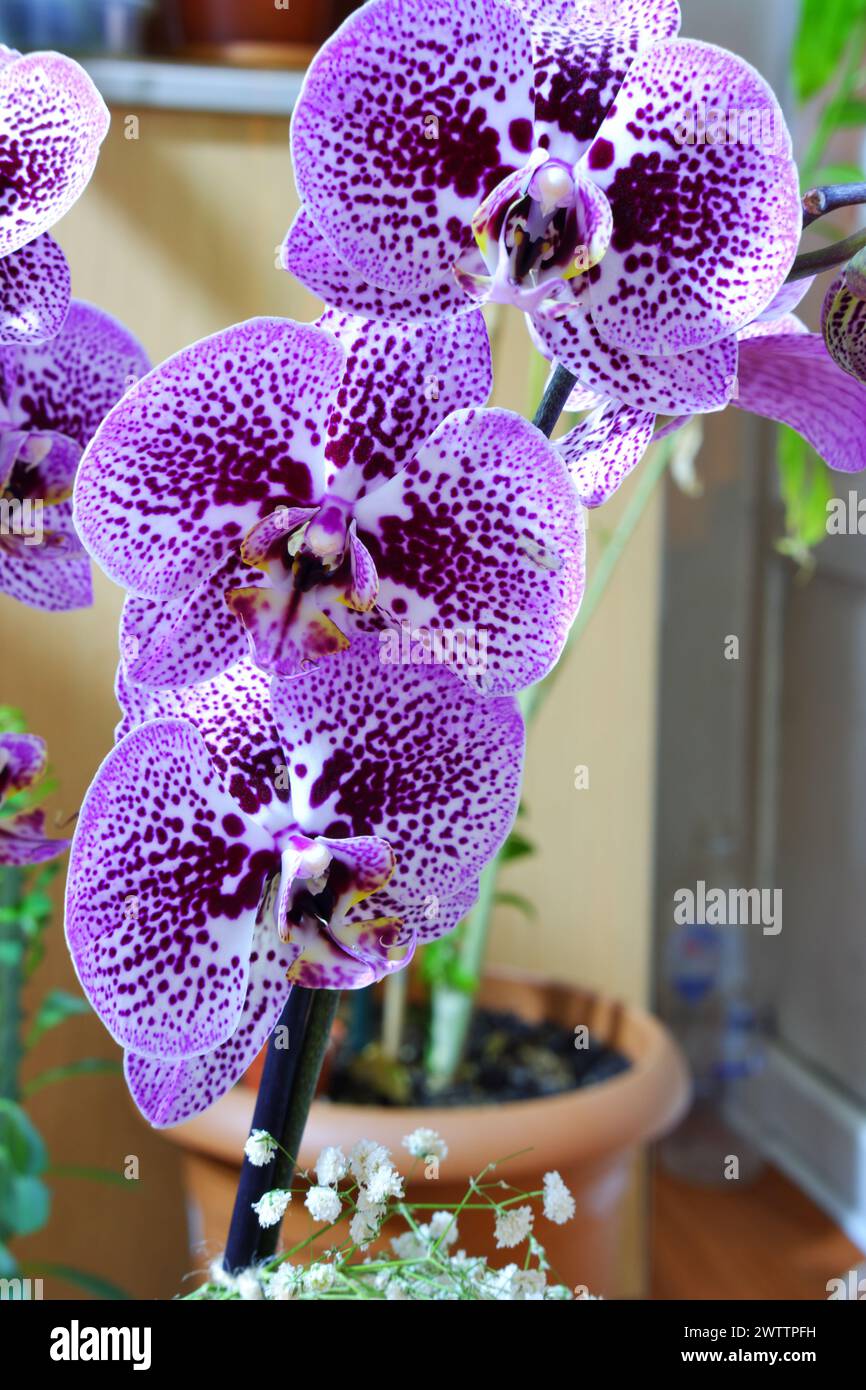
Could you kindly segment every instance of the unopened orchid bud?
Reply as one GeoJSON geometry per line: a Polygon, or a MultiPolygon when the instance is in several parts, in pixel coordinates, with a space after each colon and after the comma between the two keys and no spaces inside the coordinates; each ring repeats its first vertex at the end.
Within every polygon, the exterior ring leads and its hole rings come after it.
{"type": "Polygon", "coordinates": [[[862,252],[855,256],[842,273],[832,283],[826,295],[822,309],[821,327],[827,349],[834,361],[846,372],[860,381],[866,381],[866,258],[862,252]]]}

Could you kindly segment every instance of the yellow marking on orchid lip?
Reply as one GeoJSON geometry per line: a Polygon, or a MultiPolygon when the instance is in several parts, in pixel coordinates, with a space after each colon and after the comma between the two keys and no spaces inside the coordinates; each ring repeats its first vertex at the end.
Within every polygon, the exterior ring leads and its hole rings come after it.
{"type": "Polygon", "coordinates": [[[369,889],[361,890],[352,895],[348,905],[349,908],[355,907],[362,901],[385,888],[393,876],[396,869],[396,858],[392,855],[390,866],[386,876],[369,889]]]}

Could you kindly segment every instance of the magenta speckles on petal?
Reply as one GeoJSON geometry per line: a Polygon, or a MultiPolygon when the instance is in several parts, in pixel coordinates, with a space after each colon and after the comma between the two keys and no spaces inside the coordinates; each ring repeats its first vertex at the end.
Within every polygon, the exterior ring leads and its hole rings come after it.
{"type": "Polygon", "coordinates": [[[0,345],[23,344],[48,340],[60,332],[69,309],[70,297],[70,272],[65,256],[58,244],[47,234],[43,234],[24,247],[0,259],[0,345]]]}
{"type": "Polygon", "coordinates": [[[209,1052],[175,1061],[163,1061],[126,1052],[125,1073],[130,1092],[143,1115],[154,1127],[161,1128],[178,1124],[209,1107],[242,1077],[267,1041],[280,1016],[291,988],[286,978],[300,948],[281,943],[267,927],[258,924],[253,934],[248,983],[241,1014],[234,1032],[223,1044],[209,1052]]]}
{"type": "Polygon", "coordinates": [[[834,470],[847,473],[859,472],[866,468],[866,434],[862,425],[866,415],[866,385],[843,372],[831,358],[820,334],[803,333],[795,319],[791,332],[747,337],[740,345],[739,392],[732,403],[740,408],[787,425],[799,432],[834,470]]]}
{"type": "Polygon", "coordinates": [[[17,250],[47,230],[65,214],[81,194],[93,172],[100,144],[108,129],[110,114],[90,78],[78,64],[56,52],[37,52],[3,62],[0,73],[0,258],[17,250]]]}
{"type": "Polygon", "coordinates": [[[641,460],[653,436],[656,415],[609,402],[597,408],[589,417],[558,441],[556,446],[566,461],[575,487],[584,505],[592,509],[607,501],[618,489],[626,477],[641,460]]]}
{"type": "Polygon", "coordinates": [[[599,128],[634,57],[655,42],[676,35],[681,21],[678,0],[540,0],[511,0],[531,24],[536,82],[535,125],[536,139],[548,145],[559,157],[577,161],[599,128]]]}
{"type": "Polygon", "coordinates": [[[294,167],[301,196],[319,230],[354,270],[368,281],[403,295],[428,288],[444,277],[471,241],[470,218],[482,199],[506,174],[526,162],[527,120],[532,111],[532,59],[529,33],[522,18],[509,5],[488,0],[374,0],[351,17],[318,54],[310,68],[292,122],[294,167]]]}
{"type": "Polygon", "coordinates": [[[535,316],[534,332],[548,353],[576,375],[580,384],[596,392],[603,398],[617,400],[637,410],[676,415],[720,410],[729,402],[737,376],[737,341],[734,335],[704,348],[662,356],[633,353],[607,345],[594,326],[592,318],[579,305],[558,317],[535,316]]]}
{"type": "Polygon", "coordinates": [[[397,863],[388,891],[398,900],[419,904],[429,895],[448,896],[476,876],[504,839],[516,810],[523,751],[523,724],[513,699],[478,696],[443,666],[390,664],[378,635],[357,639],[346,652],[320,663],[298,682],[274,681],[274,714],[290,759],[293,808],[306,833],[331,836],[376,835],[393,844],[397,863]]]}
{"type": "Polygon", "coordinates": [[[171,598],[192,590],[222,566],[257,520],[279,505],[303,505],[320,495],[324,480],[324,451],[327,418],[342,375],[345,354],[333,338],[317,328],[264,317],[236,325],[181,351],[145,377],[111,413],[82,461],[75,498],[77,524],[85,545],[112,579],[144,597],[171,598]]]}
{"type": "Polygon", "coordinates": [[[797,175],[784,116],[770,88],[749,64],[722,49],[692,41],[674,39],[654,46],[634,63],[599,134],[599,149],[591,148],[582,164],[605,191],[613,209],[614,233],[610,249],[592,279],[590,295],[595,326],[607,343],[645,354],[673,353],[705,346],[744,326],[766,307],[782,285],[796,253],[802,222],[797,175]],[[718,126],[710,126],[707,113],[717,113],[718,126]]]}
{"type": "Polygon", "coordinates": [[[563,462],[548,440],[526,420],[506,410],[454,412],[397,478],[357,505],[358,532],[370,551],[379,580],[379,608],[396,623],[407,622],[414,631],[440,632],[454,646],[454,672],[489,694],[508,694],[543,677],[556,661],[580,603],[584,579],[583,515],[563,462]]]}
{"type": "Polygon", "coordinates": [[[472,311],[474,306],[451,274],[437,281],[428,288],[402,293],[377,288],[356,272],[335,252],[317,229],[306,209],[301,208],[283,243],[281,265],[328,304],[338,305],[346,314],[356,314],[367,318],[403,322],[423,322],[472,311]]]}
{"type": "Polygon", "coordinates": [[[484,406],[492,390],[492,366],[489,342],[483,316],[477,310],[453,320],[415,327],[366,321],[328,310],[317,323],[337,337],[347,352],[345,373],[329,419],[327,456],[330,467],[329,489],[351,499],[382,485],[407,463],[452,410],[468,405],[484,406]]]}
{"type": "Polygon", "coordinates": [[[251,943],[264,883],[279,865],[271,835],[248,819],[220,787],[203,737],[190,722],[176,719],[147,723],[125,737],[104,761],[82,806],[71,855],[66,914],[67,939],[81,984],[116,1041],[146,1056],[182,1058],[213,1049],[231,1036],[239,1019],[246,992],[251,943]]]}

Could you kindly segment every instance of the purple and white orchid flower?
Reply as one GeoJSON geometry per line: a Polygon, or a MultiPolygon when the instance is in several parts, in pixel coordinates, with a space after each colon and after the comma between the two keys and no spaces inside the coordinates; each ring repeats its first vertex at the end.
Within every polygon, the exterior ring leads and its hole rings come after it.
{"type": "Polygon", "coordinates": [[[543,435],[511,411],[480,409],[491,387],[487,334],[478,312],[432,325],[400,326],[327,314],[314,326],[276,319],[251,319],[186,349],[150,373],[111,411],[84,456],[75,486],[75,520],[84,544],[110,577],[128,589],[121,643],[128,678],[158,689],[204,681],[250,653],[263,669],[288,678],[319,657],[344,649],[363,623],[452,635],[483,635],[484,662],[452,662],[455,672],[492,694],[508,693],[542,677],[556,661],[583,594],[583,514],[562,460],[543,435]]]}
{"type": "Polygon", "coordinates": [[[41,809],[13,811],[8,805],[3,809],[10,798],[38,783],[45,771],[47,759],[45,740],[27,733],[0,732],[0,866],[23,866],[48,861],[64,853],[69,847],[69,840],[48,838],[44,833],[45,817],[41,809]]]}
{"type": "Polygon", "coordinates": [[[89,182],[110,120],[108,110],[87,73],[73,60],[54,52],[19,53],[0,44],[0,341],[0,345],[42,342],[54,336],[62,328],[70,303],[70,275],[63,252],[47,232],[73,205],[89,182]]]}
{"type": "Polygon", "coordinates": [[[72,849],[67,898],[67,938],[83,988],[114,1038],[125,1048],[128,1083],[142,1112],[155,1125],[175,1124],[207,1107],[244,1073],[277,1023],[293,983],[309,987],[361,988],[407,965],[418,941],[433,939],[455,926],[475,900],[479,873],[504,840],[517,810],[524,739],[523,725],[514,699],[481,697],[442,667],[384,667],[378,658],[378,639],[372,633],[316,666],[302,681],[272,681],[247,661],[196,689],[153,693],[119,680],[120,740],[98,772],[80,813],[72,849]]]}
{"type": "Polygon", "coordinates": [[[488,299],[522,307],[552,355],[587,388],[636,408],[674,414],[722,409],[729,401],[736,376],[737,334],[773,301],[796,255],[802,221],[796,169],[781,108],[764,80],[743,59],[711,45],[678,39],[680,8],[673,0],[373,0],[352,15],[314,59],[292,120],[293,158],[303,207],[284,245],[283,264],[311,289],[345,312],[414,320],[456,313],[488,299]]]}
{"type": "MultiPolygon", "coordinates": [[[[834,471],[852,473],[866,469],[866,439],[861,423],[866,419],[866,383],[843,371],[830,355],[822,334],[812,333],[793,311],[814,282],[809,278],[786,284],[761,317],[738,333],[738,375],[730,404],[750,413],[790,426],[802,435],[834,471]]],[[[566,409],[591,413],[557,442],[583,504],[591,509],[607,501],[639,462],[650,442],[679,428],[689,417],[674,418],[655,433],[655,412],[636,410],[615,400],[607,400],[578,387],[569,398],[566,409]]]]}
{"type": "Polygon", "coordinates": [[[88,304],[74,300],[60,332],[47,343],[0,347],[0,592],[31,606],[56,611],[84,608],[92,602],[90,563],[72,523],[72,493],[75,473],[83,451],[105,414],[150,364],[136,339],[111,316],[88,304]]]}

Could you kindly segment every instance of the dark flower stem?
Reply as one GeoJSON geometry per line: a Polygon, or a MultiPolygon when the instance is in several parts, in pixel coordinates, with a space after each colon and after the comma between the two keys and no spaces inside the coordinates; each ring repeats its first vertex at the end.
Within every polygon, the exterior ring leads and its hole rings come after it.
{"type": "MultiPolygon", "coordinates": [[[[289,1112],[296,1093],[296,1085],[301,1067],[315,992],[294,986],[270,1041],[256,1102],[251,1128],[264,1130],[280,1141],[287,1128],[289,1112]],[[277,1047],[284,1026],[288,1031],[288,1047],[277,1047]]],[[[224,1266],[229,1273],[236,1273],[250,1266],[259,1256],[259,1246],[265,1234],[252,1207],[266,1192],[281,1184],[276,1180],[279,1154],[268,1166],[255,1167],[244,1157],[225,1251],[224,1266]]]]}
{"type": "Polygon", "coordinates": [[[549,438],[554,430],[567,401],[576,383],[576,377],[564,367],[558,364],[547,386],[533,421],[533,424],[549,438]]]}
{"type": "MultiPolygon", "coordinates": [[[[272,1131],[280,1141],[282,1151],[277,1154],[273,1186],[287,1188],[291,1183],[309,1112],[315,1093],[340,1000],[340,991],[319,989],[310,991],[295,991],[313,995],[281,1134],[272,1131]]],[[[262,1230],[257,1253],[260,1260],[275,1253],[279,1236],[279,1224],[262,1230]]]]}
{"type": "Polygon", "coordinates": [[[857,183],[821,186],[810,189],[803,197],[803,226],[807,227],[820,218],[846,207],[866,203],[866,183],[857,183]]]}

